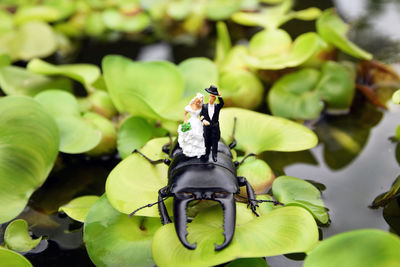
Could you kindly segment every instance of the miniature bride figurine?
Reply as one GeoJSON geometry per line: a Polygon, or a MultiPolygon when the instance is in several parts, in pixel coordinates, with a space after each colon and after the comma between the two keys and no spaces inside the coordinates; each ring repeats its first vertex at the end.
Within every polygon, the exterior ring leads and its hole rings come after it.
{"type": "Polygon", "coordinates": [[[183,151],[184,155],[188,157],[197,157],[199,158],[206,153],[203,132],[203,126],[199,118],[202,107],[204,101],[204,97],[202,94],[198,93],[190,102],[185,108],[184,117],[184,124],[179,125],[178,130],[178,142],[183,151]],[[192,114],[189,120],[186,117],[188,113],[192,114]]]}

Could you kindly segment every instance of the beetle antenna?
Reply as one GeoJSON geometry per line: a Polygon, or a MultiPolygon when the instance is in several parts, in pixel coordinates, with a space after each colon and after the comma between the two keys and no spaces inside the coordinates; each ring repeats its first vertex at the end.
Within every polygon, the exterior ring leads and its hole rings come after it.
{"type": "Polygon", "coordinates": [[[237,119],[238,118],[234,117],[234,123],[231,137],[232,141],[229,145],[229,148],[232,149],[236,147],[236,141],[235,137],[236,123],[237,119]]]}
{"type": "Polygon", "coordinates": [[[163,199],[158,201],[154,203],[148,204],[139,208],[135,210],[131,213],[130,212],[129,217],[132,217],[135,213],[144,208],[151,207],[159,203],[164,201],[165,199],[169,197],[168,195],[167,197],[163,198],[163,199]]]}
{"type": "Polygon", "coordinates": [[[272,200],[265,200],[251,199],[247,197],[240,195],[236,195],[244,199],[251,201],[255,201],[259,203],[267,202],[272,203],[274,203],[274,205],[282,205],[284,206],[285,204],[278,201],[272,200]]]}

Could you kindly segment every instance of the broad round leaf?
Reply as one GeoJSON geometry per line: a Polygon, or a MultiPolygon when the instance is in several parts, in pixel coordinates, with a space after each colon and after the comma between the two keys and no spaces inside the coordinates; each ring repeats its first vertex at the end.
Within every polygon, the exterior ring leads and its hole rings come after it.
{"type": "Polygon", "coordinates": [[[139,117],[130,117],[122,124],[118,132],[118,141],[117,139],[118,147],[118,151],[122,158],[124,159],[130,155],[131,155],[134,150],[140,148],[144,145],[150,140],[153,135],[153,127],[148,121],[143,118],[139,117]]]}
{"type": "Polygon", "coordinates": [[[97,196],[83,196],[81,197],[75,198],[65,205],[61,206],[58,210],[64,212],[70,217],[75,220],[80,222],[84,222],[87,214],[92,205],[100,198],[97,196]]]}
{"type": "Polygon", "coordinates": [[[81,83],[86,86],[88,86],[95,82],[100,76],[100,71],[98,67],[94,65],[88,64],[81,64],[59,65],[55,65],[51,64],[39,59],[33,59],[28,63],[27,68],[29,71],[40,74],[49,75],[60,75],[68,77],[77,81],[81,83]]]}
{"type": "Polygon", "coordinates": [[[57,125],[40,104],[30,98],[18,96],[8,96],[0,99],[0,203],[0,223],[6,222],[17,216],[24,208],[33,191],[39,187],[44,182],[53,166],[58,152],[59,142],[59,133],[57,125]]]}
{"type": "Polygon", "coordinates": [[[60,89],[68,91],[72,91],[72,86],[69,80],[61,78],[51,78],[37,74],[32,73],[28,71],[23,68],[12,66],[8,66],[0,68],[0,86],[3,92],[8,95],[21,95],[34,96],[40,92],[50,89],[60,89]]]}
{"type": "Polygon", "coordinates": [[[185,87],[183,97],[191,99],[198,93],[206,94],[207,93],[203,90],[211,85],[218,86],[218,71],[216,65],[211,60],[207,58],[192,58],[182,61],[178,66],[183,78],[185,87]]]}
{"type": "MultiPolygon", "coordinates": [[[[267,69],[274,70],[297,66],[303,63],[309,59],[323,44],[323,43],[319,36],[316,33],[310,32],[298,36],[292,45],[291,49],[284,53],[284,49],[280,55],[281,56],[271,55],[267,56],[259,58],[260,57],[249,56],[247,59],[248,64],[256,68],[263,69],[267,69]]],[[[264,44],[268,39],[263,38],[259,42],[264,41],[264,44]]],[[[257,42],[257,47],[261,47],[263,45],[257,42]]],[[[286,47],[286,41],[281,40],[280,42],[284,43],[286,47]]]]}
{"type": "Polygon", "coordinates": [[[221,74],[220,81],[220,91],[224,98],[224,100],[227,104],[245,108],[252,109],[256,108],[262,103],[263,99],[264,87],[258,77],[253,73],[249,71],[245,70],[233,70],[221,74]]]}
{"type": "Polygon", "coordinates": [[[162,61],[146,62],[135,62],[121,56],[111,55],[105,57],[102,62],[105,81],[111,97],[116,107],[121,111],[127,111],[134,115],[140,115],[145,117],[158,119],[161,117],[178,120],[182,116],[180,111],[179,116],[174,113],[167,112],[169,108],[175,105],[177,100],[181,99],[184,86],[182,77],[177,67],[171,63],[162,61]]]}
{"type": "Polygon", "coordinates": [[[11,65],[11,59],[9,55],[5,54],[0,54],[0,68],[2,67],[11,65]]]}
{"type": "Polygon", "coordinates": [[[320,78],[320,74],[318,70],[305,68],[293,73],[288,74],[284,76],[275,83],[269,92],[267,101],[273,115],[289,118],[304,119],[313,119],[318,117],[323,108],[323,104],[318,93],[317,93],[315,89],[320,78]]]}
{"type": "Polygon", "coordinates": [[[4,241],[7,247],[15,251],[22,252],[27,252],[31,250],[36,247],[39,243],[41,241],[42,237],[36,239],[32,239],[28,232],[28,225],[26,221],[22,219],[18,219],[13,221],[8,225],[4,234],[4,241]]]}
{"type": "Polygon", "coordinates": [[[323,100],[327,103],[329,108],[340,109],[349,108],[352,103],[355,92],[355,83],[353,79],[349,70],[344,66],[338,63],[331,61],[327,61],[322,67],[321,73],[321,77],[316,88],[317,91],[323,100]]]}
{"type": "Polygon", "coordinates": [[[91,208],[86,216],[84,228],[84,239],[88,253],[91,259],[96,266],[136,266],[151,267],[155,265],[152,258],[151,251],[151,244],[154,233],[161,225],[159,218],[150,218],[134,216],[130,218],[125,214],[120,213],[111,206],[107,199],[106,195],[103,195],[91,208]]]}
{"type": "Polygon", "coordinates": [[[81,117],[78,103],[74,96],[70,93],[58,90],[48,90],[35,96],[35,100],[39,102],[55,119],[60,131],[60,144],[59,151],[66,153],[82,153],[90,150],[96,147],[102,139],[102,134],[100,130],[96,129],[93,124],[81,117]]]}
{"type": "Polygon", "coordinates": [[[42,22],[36,21],[32,21],[24,24],[20,27],[16,36],[13,42],[14,47],[16,54],[18,58],[26,61],[36,57],[44,57],[48,56],[52,54],[56,51],[57,47],[57,43],[55,35],[52,29],[48,24],[42,22]]]}
{"type": "Polygon", "coordinates": [[[53,7],[49,6],[39,5],[41,6],[22,6],[17,9],[17,11],[14,16],[14,22],[17,24],[21,24],[25,23],[29,21],[35,21],[54,22],[60,19],[61,17],[61,12],[57,9],[53,7]]]}
{"type": "MultiPolygon", "coordinates": [[[[129,214],[140,207],[156,202],[158,199],[158,191],[167,185],[167,167],[163,164],[153,165],[136,152],[126,158],[117,165],[108,176],[106,184],[106,191],[108,199],[114,208],[123,213],[129,214]]],[[[149,141],[140,151],[149,158],[155,160],[167,157],[162,151],[162,146],[170,141],[168,138],[157,138],[149,141]]],[[[140,210],[136,215],[156,217],[159,217],[157,205],[140,210]]]]}
{"type": "Polygon", "coordinates": [[[308,149],[317,145],[318,140],[313,131],[302,125],[283,118],[276,117],[247,110],[238,108],[225,108],[221,110],[220,116],[221,132],[222,136],[226,141],[231,140],[231,136],[235,117],[237,118],[235,137],[237,141],[237,149],[247,152],[259,153],[272,150],[277,151],[296,151],[308,149]]]}
{"type": "Polygon", "coordinates": [[[32,267],[32,264],[23,256],[13,251],[0,247],[0,260],[3,265],[9,267],[32,267]]]}
{"type": "MultiPolygon", "coordinates": [[[[256,194],[261,194],[265,193],[272,184],[274,180],[275,176],[269,165],[265,161],[258,159],[254,157],[249,157],[251,158],[246,159],[244,163],[240,166],[237,172],[237,176],[242,176],[246,178],[252,186],[256,194]]],[[[241,195],[247,195],[245,187],[240,187],[241,195]]],[[[240,162],[244,157],[240,157],[236,160],[240,162]]]]}
{"type": "Polygon", "coordinates": [[[274,196],[279,201],[283,203],[287,206],[295,205],[296,206],[300,206],[306,209],[319,221],[324,224],[328,223],[329,216],[325,208],[323,200],[322,200],[320,191],[310,183],[304,180],[295,177],[287,176],[281,176],[276,178],[272,185],[272,191],[274,196]]]}
{"type": "Polygon", "coordinates": [[[385,232],[381,230],[373,229],[362,229],[338,234],[323,241],[314,248],[304,261],[304,267],[325,266],[368,266],[372,267],[385,266],[400,266],[400,241],[399,237],[393,234],[385,232]]]}
{"type": "Polygon", "coordinates": [[[264,257],[290,253],[309,251],[318,241],[318,230],[315,222],[311,215],[304,209],[297,207],[287,207],[276,209],[260,217],[254,218],[248,208],[250,217],[244,220],[240,217],[245,216],[245,210],[238,207],[243,205],[246,210],[246,204],[239,203],[237,205],[239,210],[237,214],[237,223],[234,237],[230,245],[221,251],[217,252],[214,249],[214,243],[220,244],[223,240],[222,217],[222,210],[219,206],[215,206],[203,212],[196,216],[193,222],[188,225],[188,240],[192,243],[197,242],[197,248],[194,250],[188,250],[181,244],[176,234],[175,229],[173,224],[169,224],[162,227],[157,231],[153,239],[152,250],[154,260],[159,267],[168,266],[212,266],[227,262],[237,258],[264,257]]]}
{"type": "Polygon", "coordinates": [[[268,267],[268,265],[265,259],[263,258],[244,258],[242,259],[238,259],[233,261],[226,265],[224,266],[229,267],[249,267],[247,266],[256,267],[268,267]]]}
{"type": "Polygon", "coordinates": [[[396,104],[400,104],[400,89],[399,89],[395,91],[392,96],[392,102],[396,104]]]}
{"type": "Polygon", "coordinates": [[[205,10],[205,13],[208,19],[219,21],[217,20],[223,20],[227,19],[235,12],[239,10],[242,3],[242,0],[213,0],[207,2],[205,10]]]}
{"type": "Polygon", "coordinates": [[[290,49],[292,44],[292,40],[290,36],[286,31],[279,29],[273,30],[264,30],[259,32],[252,37],[249,43],[249,53],[254,56],[262,58],[265,57],[279,57],[287,53],[290,49]]]}
{"type": "Polygon", "coordinates": [[[333,9],[326,9],[317,21],[316,26],[318,34],[327,42],[337,47],[341,50],[350,55],[355,57],[368,60],[372,59],[372,55],[366,51],[360,48],[349,40],[346,36],[348,29],[348,25],[343,22],[339,16],[335,13],[333,9]]]}

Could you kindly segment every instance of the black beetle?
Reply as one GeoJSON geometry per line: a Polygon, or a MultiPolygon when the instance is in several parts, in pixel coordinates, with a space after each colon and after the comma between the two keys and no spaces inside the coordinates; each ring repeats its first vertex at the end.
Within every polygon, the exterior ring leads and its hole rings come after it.
{"type": "Polygon", "coordinates": [[[223,249],[230,244],[234,234],[236,218],[236,207],[234,195],[238,195],[240,191],[240,186],[246,186],[247,194],[246,198],[249,206],[255,215],[257,215],[256,208],[259,202],[272,202],[275,204],[282,204],[276,201],[260,200],[256,200],[254,190],[245,177],[237,177],[237,169],[244,161],[247,157],[256,155],[251,153],[244,157],[241,162],[233,162],[233,158],[230,150],[234,148],[236,144],[234,137],[232,142],[228,147],[224,142],[220,140],[218,146],[217,161],[215,162],[210,158],[205,160],[194,157],[186,157],[183,153],[177,141],[171,142],[163,147],[163,151],[169,155],[170,159],[151,160],[136,149],[134,152],[139,153],[152,164],[164,163],[169,165],[168,174],[168,185],[160,189],[158,193],[158,201],[140,208],[131,213],[130,216],[134,215],[138,210],[158,204],[162,225],[172,223],[165,206],[164,200],[169,197],[174,197],[173,206],[174,222],[177,235],[183,245],[189,249],[195,249],[197,244],[190,244],[185,237],[188,235],[187,228],[187,217],[186,212],[189,202],[196,200],[211,200],[219,202],[222,206],[224,219],[224,242],[220,245],[215,244],[215,250],[218,251],[223,249]]]}

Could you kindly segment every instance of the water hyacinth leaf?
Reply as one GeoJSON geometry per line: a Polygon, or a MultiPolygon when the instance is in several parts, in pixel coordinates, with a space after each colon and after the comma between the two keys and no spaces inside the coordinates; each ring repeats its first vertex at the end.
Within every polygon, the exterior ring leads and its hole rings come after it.
{"type": "Polygon", "coordinates": [[[63,78],[52,78],[30,72],[23,68],[12,66],[8,66],[0,68],[0,86],[3,92],[8,95],[21,95],[34,96],[40,92],[50,89],[57,89],[69,91],[73,90],[71,82],[63,78]]]}
{"type": "Polygon", "coordinates": [[[35,101],[29,98],[20,96],[8,96],[0,99],[0,200],[2,204],[0,207],[0,223],[6,222],[17,216],[24,208],[33,191],[43,184],[53,166],[58,152],[59,142],[59,132],[55,121],[48,114],[42,106],[35,101]]]}
{"type": "Polygon", "coordinates": [[[371,206],[373,208],[382,207],[388,204],[396,195],[400,188],[400,174],[395,180],[393,183],[391,188],[385,193],[375,198],[371,206]]]}
{"type": "Polygon", "coordinates": [[[14,16],[14,22],[17,24],[21,24],[25,23],[29,21],[55,22],[61,18],[61,12],[57,9],[53,7],[49,6],[39,5],[41,6],[23,6],[17,9],[17,11],[14,16]]]}
{"type": "Polygon", "coordinates": [[[68,203],[67,204],[60,207],[59,210],[64,212],[71,218],[75,220],[80,222],[84,222],[87,214],[92,206],[99,198],[98,196],[88,195],[90,196],[83,196],[76,198],[72,200],[68,203]]]}
{"type": "Polygon", "coordinates": [[[344,66],[338,63],[331,61],[327,61],[322,67],[321,73],[321,77],[316,88],[317,91],[321,97],[327,104],[329,108],[338,109],[342,109],[349,108],[352,103],[355,92],[355,84],[348,69],[344,66]]]}
{"type": "Polygon", "coordinates": [[[0,35],[2,35],[13,30],[14,24],[13,17],[9,12],[4,9],[3,9],[1,10],[0,11],[0,35]]]}
{"type": "Polygon", "coordinates": [[[272,191],[277,200],[283,203],[287,206],[298,206],[302,207],[306,209],[320,222],[324,224],[328,223],[329,217],[327,212],[325,209],[324,203],[321,197],[320,191],[310,183],[304,180],[295,177],[287,176],[281,176],[276,178],[272,186],[272,191]]]}
{"type": "Polygon", "coordinates": [[[9,55],[5,54],[1,54],[0,57],[0,68],[2,67],[11,65],[11,59],[9,55]]]}
{"type": "Polygon", "coordinates": [[[284,76],[275,83],[269,92],[267,100],[270,108],[273,115],[289,118],[313,119],[318,117],[323,108],[323,104],[318,93],[314,90],[320,78],[320,74],[318,70],[307,68],[284,76]]]}
{"type": "Polygon", "coordinates": [[[139,117],[130,117],[122,124],[118,132],[118,137],[117,141],[118,151],[122,158],[124,159],[130,155],[131,155],[134,149],[138,149],[145,145],[149,141],[153,135],[153,127],[148,121],[143,118],[139,117]]]}
{"type": "Polygon", "coordinates": [[[135,62],[121,56],[111,55],[105,57],[102,63],[106,84],[114,104],[119,111],[127,111],[134,115],[140,115],[146,117],[158,119],[162,117],[178,120],[182,116],[180,112],[178,117],[175,113],[169,113],[168,109],[175,104],[177,99],[181,99],[183,93],[184,87],[183,79],[177,67],[171,63],[162,61],[146,62],[135,62]]]}
{"type": "Polygon", "coordinates": [[[114,125],[111,121],[96,113],[92,112],[88,112],[83,115],[84,120],[90,123],[97,130],[101,133],[101,139],[99,143],[92,149],[86,152],[87,155],[94,156],[98,156],[103,155],[110,154],[115,151],[117,144],[117,132],[114,125]]]}
{"type": "MultiPolygon", "coordinates": [[[[324,44],[320,38],[316,33],[311,32],[305,33],[296,38],[291,47],[292,48],[281,54],[279,56],[273,55],[262,57],[255,57],[250,55],[247,59],[248,64],[256,68],[263,69],[267,69],[274,70],[298,66],[306,61],[324,44]]],[[[262,45],[257,42],[257,47],[262,47],[262,45]]],[[[265,40],[260,38],[260,41],[265,40]]],[[[281,41],[283,44],[283,39],[281,41]]]]}
{"type": "Polygon", "coordinates": [[[155,265],[151,254],[151,248],[152,238],[155,232],[161,225],[159,218],[151,218],[134,216],[130,218],[125,214],[119,212],[112,207],[108,201],[106,195],[103,195],[91,208],[86,216],[84,228],[84,240],[90,258],[96,266],[146,266],[151,267],[155,265]]]}
{"type": "Polygon", "coordinates": [[[246,70],[234,70],[221,74],[220,81],[220,93],[224,96],[224,100],[227,105],[232,105],[249,109],[255,109],[261,104],[263,99],[264,87],[258,77],[253,73],[246,70]]]}
{"type": "Polygon", "coordinates": [[[286,31],[279,29],[272,30],[264,30],[259,32],[252,37],[249,43],[249,53],[254,56],[259,57],[269,57],[267,56],[279,57],[283,55],[281,54],[286,54],[290,49],[292,44],[292,40],[290,36],[286,31]]]}
{"type": "Polygon", "coordinates": [[[73,95],[67,92],[56,90],[49,90],[35,95],[35,100],[39,102],[56,120],[60,133],[60,145],[59,149],[61,152],[74,154],[88,151],[96,147],[102,139],[102,134],[93,124],[81,117],[79,109],[79,104],[73,95]]]}
{"type": "Polygon", "coordinates": [[[246,61],[247,61],[248,54],[248,50],[246,46],[240,45],[235,45],[226,55],[224,59],[219,65],[219,69],[220,73],[231,72],[229,71],[240,70],[244,70],[248,71],[250,67],[246,61]]]}
{"type": "Polygon", "coordinates": [[[6,249],[2,247],[0,247],[0,259],[3,265],[9,267],[32,267],[32,264],[23,256],[18,253],[11,250],[6,249]]]}
{"type": "Polygon", "coordinates": [[[392,96],[392,102],[396,104],[400,104],[400,89],[399,89],[395,91],[392,96]]]}
{"type": "Polygon", "coordinates": [[[124,18],[121,30],[128,33],[133,33],[142,31],[146,29],[150,24],[150,20],[149,16],[145,13],[141,12],[133,16],[126,17],[124,18]]]}
{"type": "Polygon", "coordinates": [[[293,17],[300,20],[306,20],[306,21],[310,20],[314,20],[318,18],[322,13],[321,10],[315,7],[311,7],[303,10],[298,11],[294,11],[292,14],[293,17]]]}
{"type": "MultiPolygon", "coordinates": [[[[308,251],[315,245],[318,240],[318,232],[316,224],[311,215],[304,209],[297,207],[286,207],[277,209],[259,217],[250,216],[250,219],[242,220],[239,218],[245,215],[242,211],[237,213],[237,223],[234,237],[229,246],[222,250],[217,252],[214,249],[214,243],[220,244],[223,240],[222,215],[222,209],[217,205],[199,214],[192,222],[188,224],[188,240],[193,243],[197,241],[197,248],[194,250],[188,250],[181,244],[175,232],[174,225],[170,224],[161,227],[156,233],[153,239],[152,250],[154,260],[158,266],[211,266],[223,263],[239,258],[244,258],[263,257],[298,252],[308,251]],[[170,248],[168,250],[164,249],[166,247],[170,248]]],[[[239,203],[237,205],[247,205],[239,203]]]]}
{"type": "MultiPolygon", "coordinates": [[[[275,177],[273,172],[270,167],[264,160],[258,159],[254,157],[249,157],[251,158],[246,159],[244,163],[240,166],[237,172],[237,176],[242,176],[246,178],[252,186],[256,194],[262,194],[266,192],[268,188],[272,185],[275,177]]],[[[247,195],[245,187],[241,187],[241,195],[247,195]]],[[[239,156],[237,159],[239,162],[244,158],[239,156]]]]}
{"type": "Polygon", "coordinates": [[[326,9],[317,21],[316,26],[318,34],[327,42],[337,47],[344,52],[354,57],[362,59],[368,60],[372,59],[372,55],[366,51],[360,48],[349,40],[346,35],[348,31],[349,26],[343,22],[333,9],[326,9]]]}
{"type": "Polygon", "coordinates": [[[172,18],[176,20],[182,20],[186,18],[190,13],[192,8],[190,0],[184,0],[182,1],[176,1],[168,3],[167,6],[166,11],[168,15],[172,18]]]}
{"type": "Polygon", "coordinates": [[[100,70],[97,66],[90,64],[75,64],[59,65],[55,65],[51,64],[39,59],[33,59],[28,63],[27,68],[29,71],[40,74],[49,75],[59,75],[71,78],[81,83],[86,86],[88,86],[95,82],[100,76],[100,70]]]}
{"type": "Polygon", "coordinates": [[[97,37],[101,36],[104,32],[106,28],[103,21],[102,14],[103,13],[97,12],[91,12],[88,16],[85,22],[85,32],[90,36],[97,36],[97,37]]]}
{"type": "MultiPolygon", "coordinates": [[[[156,202],[158,198],[158,191],[167,185],[167,167],[163,164],[153,165],[136,152],[126,158],[117,165],[108,176],[106,184],[106,191],[108,199],[114,208],[123,213],[129,214],[138,208],[148,204],[156,202]]],[[[162,146],[169,142],[169,138],[157,138],[149,141],[140,151],[149,158],[154,160],[167,157],[162,151],[162,146]]],[[[140,210],[135,214],[141,216],[160,217],[156,205],[152,207],[140,210]]],[[[165,203],[170,203],[170,200],[165,203]]]]}
{"type": "Polygon", "coordinates": [[[89,108],[90,110],[99,114],[109,119],[110,119],[117,114],[117,111],[113,104],[108,92],[99,90],[96,90],[96,91],[90,94],[87,99],[89,102],[90,107],[89,108]]]}
{"type": "Polygon", "coordinates": [[[15,251],[22,252],[27,252],[31,250],[36,247],[39,243],[43,237],[41,237],[34,239],[29,235],[28,230],[28,225],[26,221],[22,219],[18,219],[13,221],[8,225],[4,234],[4,241],[7,247],[15,251]]]}
{"type": "Polygon", "coordinates": [[[208,1],[205,8],[205,13],[207,18],[215,21],[228,19],[235,12],[239,10],[242,3],[242,0],[214,0],[212,1],[208,1]]]}
{"type": "Polygon", "coordinates": [[[241,259],[237,259],[233,261],[226,265],[224,266],[227,267],[245,267],[249,266],[256,267],[268,267],[268,265],[265,259],[263,258],[243,258],[241,259]]]}
{"type": "Polygon", "coordinates": [[[178,65],[179,71],[181,72],[184,82],[185,86],[183,96],[185,98],[189,97],[190,99],[198,93],[204,94],[204,88],[208,88],[211,84],[212,85],[218,86],[218,71],[216,65],[210,59],[202,57],[197,58],[192,58],[185,60],[178,65]]]}
{"type": "Polygon", "coordinates": [[[217,35],[217,39],[215,57],[215,61],[218,66],[224,59],[231,48],[231,41],[227,27],[225,23],[221,21],[218,21],[216,25],[217,35]]]}
{"type": "Polygon", "coordinates": [[[46,57],[52,54],[56,51],[57,47],[57,43],[55,35],[52,29],[48,24],[42,22],[36,21],[28,22],[22,25],[18,30],[17,34],[12,42],[13,48],[15,52],[15,59],[21,59],[27,61],[33,58],[40,57],[46,57]]]}
{"type": "Polygon", "coordinates": [[[220,113],[221,135],[226,141],[231,140],[231,136],[235,117],[237,118],[235,137],[237,141],[237,149],[247,152],[259,153],[272,150],[277,151],[296,151],[309,149],[317,145],[318,139],[314,132],[302,125],[283,118],[275,117],[269,115],[263,114],[248,110],[237,108],[223,108],[220,113]],[[251,138],[248,137],[251,132],[251,138]]]}
{"type": "Polygon", "coordinates": [[[398,253],[400,249],[400,240],[398,236],[381,230],[373,229],[362,229],[338,234],[323,241],[316,246],[306,258],[304,262],[304,267],[323,266],[369,266],[373,267],[384,266],[398,266],[400,263],[400,254],[398,253]]]}

